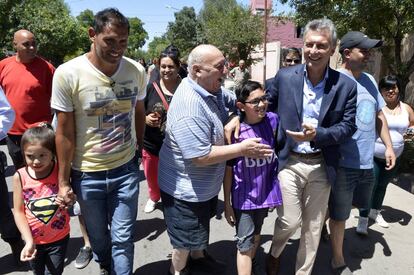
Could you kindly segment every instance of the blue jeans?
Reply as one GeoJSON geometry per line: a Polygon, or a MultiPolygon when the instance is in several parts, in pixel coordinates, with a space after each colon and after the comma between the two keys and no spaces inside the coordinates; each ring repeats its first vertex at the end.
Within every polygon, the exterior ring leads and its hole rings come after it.
{"type": "Polygon", "coordinates": [[[72,170],[72,185],[79,201],[94,254],[95,260],[103,267],[107,268],[111,267],[111,274],[132,274],[134,254],[134,245],[133,240],[134,226],[137,215],[139,171],[137,156],[132,159],[132,160],[125,164],[111,170],[95,172],[83,172],[72,170]]]}

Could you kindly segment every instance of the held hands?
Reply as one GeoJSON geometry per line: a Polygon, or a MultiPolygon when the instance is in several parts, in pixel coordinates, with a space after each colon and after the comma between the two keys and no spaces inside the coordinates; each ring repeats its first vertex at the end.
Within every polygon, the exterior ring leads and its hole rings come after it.
{"type": "Polygon", "coordinates": [[[29,261],[34,259],[36,255],[37,251],[37,250],[34,244],[32,243],[27,242],[21,252],[20,256],[20,260],[23,261],[29,261]]]}
{"type": "Polygon", "coordinates": [[[236,222],[234,211],[231,205],[229,205],[231,204],[226,202],[224,211],[225,213],[225,217],[230,226],[235,226],[235,222],[236,222]]]}
{"type": "Polygon", "coordinates": [[[59,188],[59,191],[55,201],[57,205],[62,208],[66,208],[66,209],[71,206],[76,202],[76,196],[71,187],[70,186],[66,186],[68,187],[59,188]]]}
{"type": "Polygon", "coordinates": [[[396,157],[394,151],[392,147],[388,148],[386,148],[385,153],[385,157],[386,165],[385,169],[388,170],[392,170],[390,169],[394,168],[396,161],[396,157]]]}
{"type": "Polygon", "coordinates": [[[240,143],[242,156],[244,156],[256,159],[259,158],[265,158],[269,157],[273,155],[273,150],[269,145],[260,143],[261,142],[261,138],[250,138],[245,140],[244,140],[240,143]]]}
{"type": "Polygon", "coordinates": [[[316,135],[316,127],[315,129],[312,125],[305,123],[302,124],[303,129],[301,132],[297,132],[288,130],[286,130],[287,135],[288,135],[293,138],[296,142],[303,142],[310,141],[314,140],[314,139],[316,135]]]}
{"type": "Polygon", "coordinates": [[[149,127],[159,128],[161,124],[161,121],[159,113],[154,112],[147,115],[145,121],[146,125],[151,126],[149,127]]]}

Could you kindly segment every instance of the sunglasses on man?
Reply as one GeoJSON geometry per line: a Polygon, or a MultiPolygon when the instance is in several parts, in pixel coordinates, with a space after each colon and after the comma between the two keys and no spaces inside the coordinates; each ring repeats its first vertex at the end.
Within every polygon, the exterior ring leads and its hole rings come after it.
{"type": "Polygon", "coordinates": [[[301,62],[300,59],[292,59],[288,58],[284,60],[286,61],[284,62],[288,63],[292,63],[293,62],[295,64],[299,64],[301,62]]]}

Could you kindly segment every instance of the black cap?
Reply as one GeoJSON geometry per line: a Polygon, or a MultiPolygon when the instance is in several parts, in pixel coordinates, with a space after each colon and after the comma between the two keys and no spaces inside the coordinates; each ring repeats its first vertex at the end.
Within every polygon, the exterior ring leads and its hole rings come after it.
{"type": "Polygon", "coordinates": [[[351,31],[349,32],[343,36],[340,42],[340,46],[339,51],[341,52],[345,49],[356,48],[365,49],[369,49],[378,47],[382,46],[383,42],[382,40],[372,39],[371,40],[368,36],[361,32],[355,31],[351,31]]]}

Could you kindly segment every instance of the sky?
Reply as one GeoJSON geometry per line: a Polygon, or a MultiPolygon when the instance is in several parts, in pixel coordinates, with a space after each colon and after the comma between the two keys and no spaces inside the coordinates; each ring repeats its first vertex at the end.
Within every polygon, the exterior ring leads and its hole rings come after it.
{"type": "MultiPolygon", "coordinates": [[[[168,23],[174,21],[174,13],[180,10],[185,6],[193,6],[197,14],[203,5],[203,0],[64,0],[69,6],[72,16],[76,16],[85,9],[90,9],[95,13],[98,11],[108,7],[117,7],[126,17],[138,17],[144,24],[144,28],[147,32],[149,38],[143,48],[145,51],[149,42],[156,36],[160,36],[165,33],[168,23]]],[[[281,5],[277,0],[273,0],[273,8],[278,13],[281,11],[288,11],[289,7],[281,5]]],[[[249,5],[249,0],[236,0],[243,5],[249,5]]]]}

